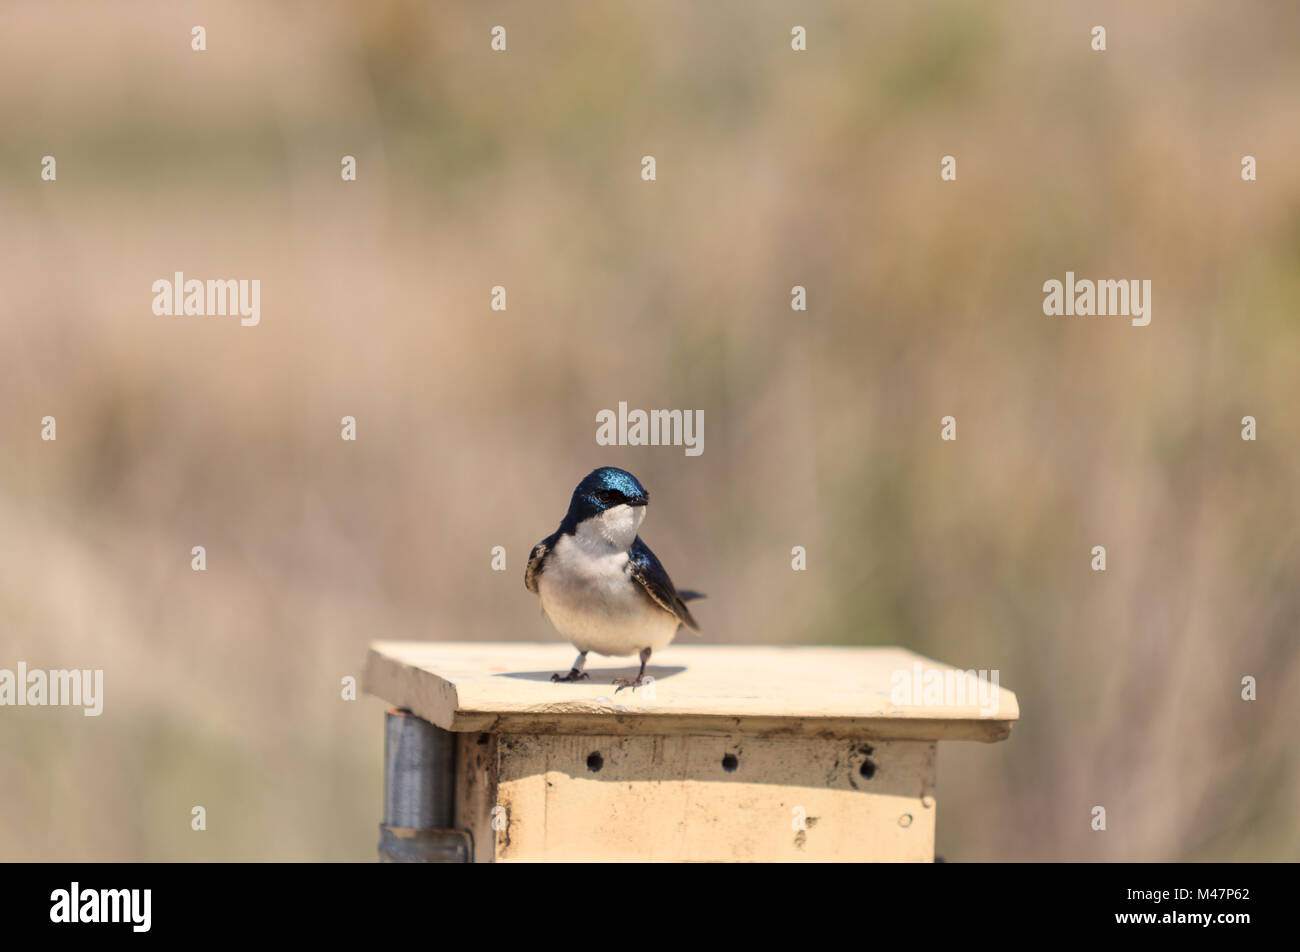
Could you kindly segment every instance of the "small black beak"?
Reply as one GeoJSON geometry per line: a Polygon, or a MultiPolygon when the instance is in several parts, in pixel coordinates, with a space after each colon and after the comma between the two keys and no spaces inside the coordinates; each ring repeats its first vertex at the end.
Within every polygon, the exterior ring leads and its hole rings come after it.
{"type": "Polygon", "coordinates": [[[634,507],[643,507],[648,505],[648,495],[644,494],[628,498],[627,505],[634,507]]]}

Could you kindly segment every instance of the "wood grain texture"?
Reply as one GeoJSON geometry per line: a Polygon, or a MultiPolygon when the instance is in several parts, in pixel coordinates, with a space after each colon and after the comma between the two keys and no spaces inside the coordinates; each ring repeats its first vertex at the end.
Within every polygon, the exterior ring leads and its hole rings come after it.
{"type": "Polygon", "coordinates": [[[475,827],[491,839],[475,841],[477,861],[879,861],[932,862],[934,853],[935,807],[935,743],[915,741],[855,742],[840,739],[671,736],[502,735],[500,742],[496,794],[491,805],[479,803],[475,827]],[[506,823],[492,832],[482,810],[496,806],[506,823]]]}
{"type": "Polygon", "coordinates": [[[673,645],[652,659],[646,673],[655,679],[651,687],[615,694],[612,678],[635,676],[635,668],[592,656],[588,668],[592,680],[575,683],[551,683],[551,673],[568,670],[572,652],[565,644],[376,641],[371,647],[363,677],[364,689],[445,729],[458,732],[591,735],[675,735],[997,741],[1007,737],[1019,713],[1014,693],[989,683],[982,698],[975,693],[976,681],[953,668],[896,647],[789,647],[673,645]],[[918,703],[900,704],[890,695],[901,677],[914,683],[932,672],[967,696],[914,697],[918,703]]]}

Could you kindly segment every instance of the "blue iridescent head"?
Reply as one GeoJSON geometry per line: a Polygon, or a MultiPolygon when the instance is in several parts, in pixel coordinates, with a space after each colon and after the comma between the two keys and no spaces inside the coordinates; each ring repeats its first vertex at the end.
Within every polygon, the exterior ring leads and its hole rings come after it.
{"type": "Polygon", "coordinates": [[[642,507],[648,504],[648,493],[635,476],[624,470],[612,467],[601,467],[588,474],[574,490],[565,523],[571,527],[617,506],[624,505],[642,507]]]}

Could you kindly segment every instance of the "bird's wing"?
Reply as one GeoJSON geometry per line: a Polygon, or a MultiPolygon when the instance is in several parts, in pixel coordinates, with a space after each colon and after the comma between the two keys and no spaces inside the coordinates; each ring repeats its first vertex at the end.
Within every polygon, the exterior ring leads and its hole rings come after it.
{"type": "Polygon", "coordinates": [[[668,574],[652,551],[638,536],[629,550],[628,573],[658,606],[676,616],[682,624],[698,632],[699,627],[686,605],[677,592],[668,574]]]}
{"type": "Polygon", "coordinates": [[[534,593],[538,593],[538,579],[543,570],[545,559],[554,546],[560,534],[558,530],[540,542],[533,548],[526,567],[525,578],[525,585],[528,590],[534,593]]]}

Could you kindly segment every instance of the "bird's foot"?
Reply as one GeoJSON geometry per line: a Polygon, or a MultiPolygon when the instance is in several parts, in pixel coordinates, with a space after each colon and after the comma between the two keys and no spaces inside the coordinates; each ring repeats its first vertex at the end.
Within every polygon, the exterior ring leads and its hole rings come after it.
{"type": "Polygon", "coordinates": [[[644,676],[639,676],[634,679],[626,679],[622,678],[616,679],[612,682],[616,686],[615,694],[625,688],[630,688],[635,692],[636,688],[645,684],[644,676]]]}
{"type": "Polygon", "coordinates": [[[574,682],[590,678],[588,673],[574,668],[569,671],[567,675],[553,674],[551,678],[551,682],[574,682]]]}

